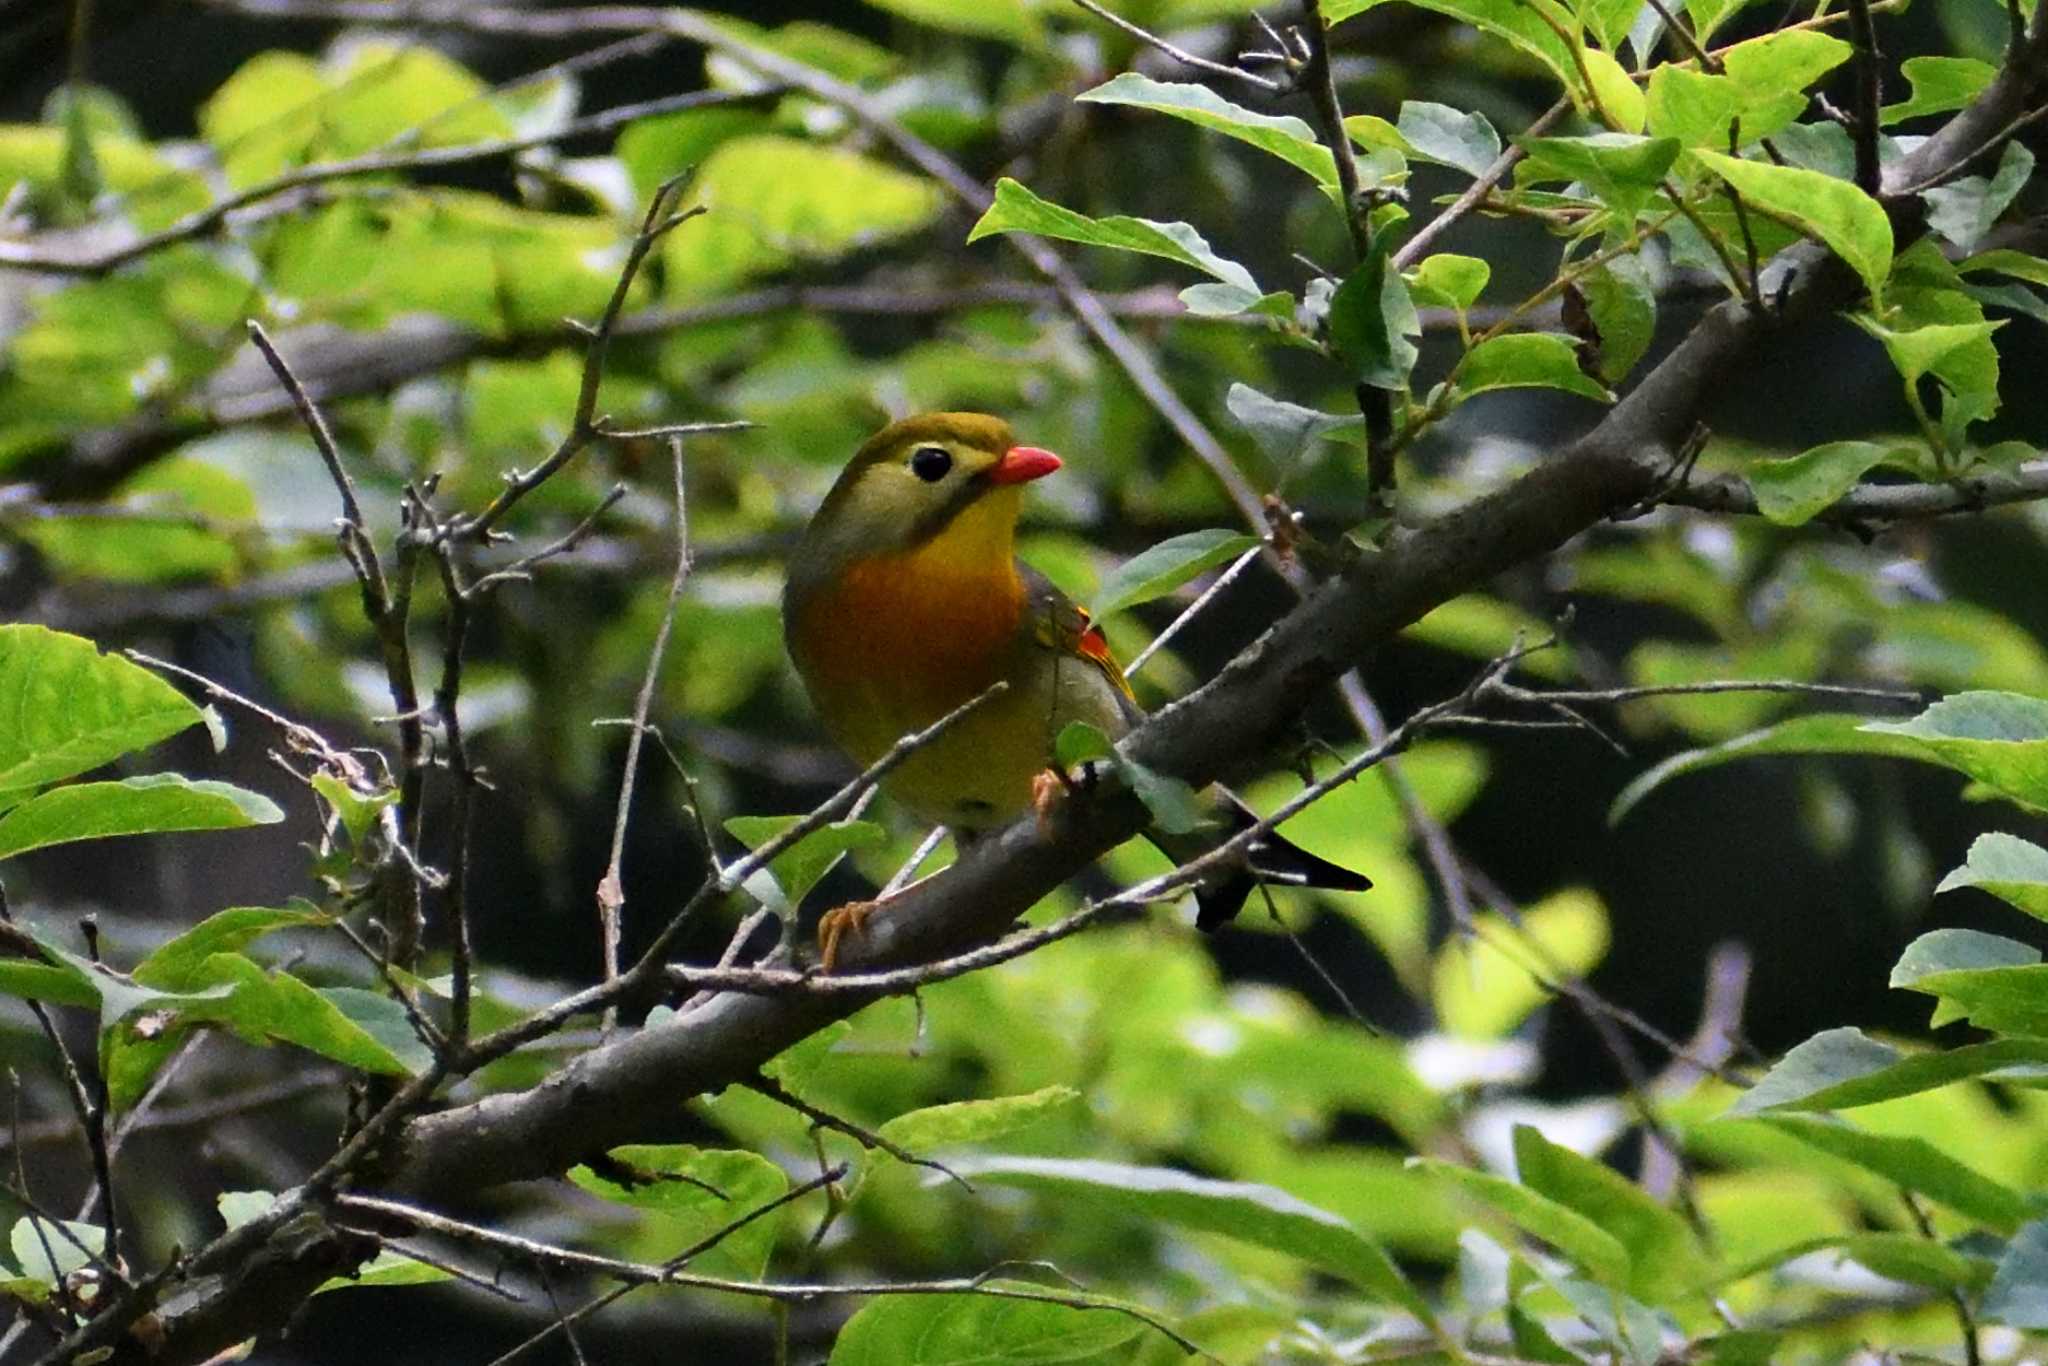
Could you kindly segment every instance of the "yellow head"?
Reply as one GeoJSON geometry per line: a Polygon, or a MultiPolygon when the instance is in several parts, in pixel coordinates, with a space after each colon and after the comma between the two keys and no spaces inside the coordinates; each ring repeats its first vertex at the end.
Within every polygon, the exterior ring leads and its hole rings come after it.
{"type": "Polygon", "coordinates": [[[1059,458],[1039,448],[1016,445],[1009,425],[996,417],[971,413],[932,413],[906,418],[883,428],[861,446],[839,477],[810,524],[791,563],[790,592],[796,598],[859,561],[943,545],[947,558],[959,560],[962,568],[980,567],[1007,573],[1022,484],[1059,469],[1059,458]]]}

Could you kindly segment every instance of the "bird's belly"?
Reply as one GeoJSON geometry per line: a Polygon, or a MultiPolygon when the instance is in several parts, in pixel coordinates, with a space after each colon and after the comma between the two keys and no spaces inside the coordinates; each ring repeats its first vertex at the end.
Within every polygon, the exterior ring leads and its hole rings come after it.
{"type": "MultiPolygon", "coordinates": [[[[1075,659],[1018,670],[1007,691],[985,702],[927,744],[920,747],[882,780],[883,790],[921,819],[973,831],[1007,823],[1030,807],[1034,778],[1051,764],[1054,739],[1069,722],[1084,721],[1116,739],[1128,728],[1125,714],[1109,680],[1086,661],[1075,659]]],[[[823,718],[839,743],[863,765],[874,763],[901,737],[927,727],[980,692],[976,687],[938,698],[902,679],[882,677],[863,681],[864,698],[833,707],[823,718]]]]}

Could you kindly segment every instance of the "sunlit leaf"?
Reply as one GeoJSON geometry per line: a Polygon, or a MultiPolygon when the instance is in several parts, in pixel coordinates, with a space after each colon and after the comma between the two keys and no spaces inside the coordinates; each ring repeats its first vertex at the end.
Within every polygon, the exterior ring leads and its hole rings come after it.
{"type": "Polygon", "coordinates": [[[1211,1180],[1172,1170],[1104,1162],[1009,1157],[968,1158],[952,1165],[970,1179],[1023,1187],[1092,1208],[1160,1220],[1225,1235],[1300,1258],[1429,1320],[1433,1315],[1385,1253],[1339,1218],[1267,1186],[1211,1180]]]}
{"type": "Polygon", "coordinates": [[[1172,592],[1206,570],[1233,559],[1259,544],[1257,536],[1217,529],[1188,532],[1159,543],[1123,562],[1107,577],[1089,607],[1094,616],[1103,617],[1172,592]]]}
{"type": "MultiPolygon", "coordinates": [[[[1109,1355],[1149,1330],[1142,1321],[1107,1308],[1083,1308],[1065,1304],[961,1294],[929,1296],[881,1296],[855,1313],[836,1338],[827,1366],[983,1366],[987,1363],[1077,1363],[1117,1359],[1109,1355]]],[[[1062,1291],[1061,1299],[1090,1298],[1062,1291]]]]}
{"type": "Polygon", "coordinates": [[[118,656],[104,655],[90,641],[33,625],[0,625],[0,794],[36,787],[95,768],[132,751],[150,746],[202,720],[200,709],[156,675],[118,656]]]}
{"type": "Polygon", "coordinates": [[[1971,845],[1965,863],[1948,874],[1935,889],[1937,894],[1965,887],[1976,887],[2039,919],[2048,920],[2048,849],[2003,832],[1981,834],[1971,845]]]}
{"type": "Polygon", "coordinates": [[[159,774],[116,781],[76,783],[38,794],[0,816],[0,860],[50,845],[124,835],[234,829],[283,821],[285,813],[265,796],[223,782],[191,780],[175,774],[159,774]]]}
{"type": "Polygon", "coordinates": [[[1045,200],[1010,178],[998,180],[993,204],[967,235],[970,242],[997,233],[1026,232],[1080,243],[1162,257],[1207,273],[1222,282],[1258,296],[1259,287],[1244,267],[1216,255],[1197,231],[1184,222],[1165,223],[1120,216],[1095,220],[1045,200]]]}
{"type": "Polygon", "coordinates": [[[1813,171],[1746,160],[1699,148],[1692,153],[1730,184],[1752,206],[1792,224],[1822,241],[1859,275],[1873,298],[1881,299],[1892,262],[1894,242],[1890,221],[1881,206],[1855,186],[1813,171]]]}
{"type": "Polygon", "coordinates": [[[1167,114],[1255,147],[1307,173],[1319,183],[1328,187],[1338,184],[1334,159],[1307,123],[1295,117],[1261,114],[1234,104],[1203,85],[1190,82],[1159,82],[1133,72],[1124,72],[1105,83],[1075,97],[1079,101],[1143,108],[1167,114]]]}

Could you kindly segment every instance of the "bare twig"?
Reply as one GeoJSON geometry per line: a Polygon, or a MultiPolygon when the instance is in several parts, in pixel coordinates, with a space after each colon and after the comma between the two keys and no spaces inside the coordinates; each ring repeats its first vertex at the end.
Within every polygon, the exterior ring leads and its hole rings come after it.
{"type": "Polygon", "coordinates": [[[630,1284],[656,1284],[713,1290],[787,1303],[801,1303],[846,1296],[971,1294],[1062,1305],[1079,1310],[1100,1309],[1119,1313],[1152,1327],[1191,1354],[1202,1350],[1153,1316],[1120,1302],[1090,1295],[992,1283],[989,1278],[1004,1268],[976,1277],[917,1282],[807,1284],[747,1281],[698,1275],[664,1264],[638,1263],[551,1245],[384,1199],[346,1194],[336,1197],[337,1206],[408,1223],[417,1228],[563,1268],[605,1276],[630,1284]]]}
{"type": "MultiPolygon", "coordinates": [[[[608,865],[595,891],[602,942],[602,981],[609,984],[619,976],[620,917],[625,901],[622,873],[625,842],[641,751],[654,694],[678,603],[692,567],[688,526],[683,444],[680,438],[670,438],[673,479],[675,563],[664,606],[635,703],[617,800],[608,865]]],[[[604,1027],[608,1033],[616,1021],[616,1005],[605,1010],[604,1027]]]]}
{"type": "Polygon", "coordinates": [[[251,339],[289,395],[322,460],[340,498],[343,514],[337,526],[338,546],[358,581],[364,616],[375,634],[396,714],[400,749],[397,847],[405,849],[410,858],[385,863],[377,878],[378,893],[391,913],[389,954],[400,965],[411,966],[423,931],[421,881],[418,876],[419,826],[427,761],[419,691],[414,672],[409,633],[412,586],[418,543],[413,537],[401,538],[394,564],[388,574],[366,528],[355,486],[322,413],[300,380],[258,321],[248,322],[251,339]]]}
{"type": "Polygon", "coordinates": [[[506,485],[488,506],[474,516],[455,523],[450,534],[460,539],[489,540],[499,522],[524,498],[568,464],[596,437],[605,434],[596,407],[609,345],[636,276],[652,248],[666,234],[703,211],[702,206],[680,211],[676,208],[688,178],[686,174],[664,182],[654,193],[600,319],[589,331],[577,401],[570,428],[553,453],[531,470],[507,475],[506,485]]]}
{"type": "Polygon", "coordinates": [[[934,1160],[920,1157],[881,1134],[810,1103],[795,1095],[773,1078],[763,1074],[745,1082],[748,1088],[804,1116],[815,1127],[843,1133],[868,1150],[879,1150],[905,1163],[929,1169],[950,1179],[972,1194],[974,1187],[950,1168],[934,1160]]]}
{"type": "Polygon", "coordinates": [[[1878,47],[1869,0],[1845,0],[1851,35],[1857,54],[1857,84],[1851,131],[1855,150],[1855,181],[1864,192],[1874,197],[1882,191],[1882,172],[1879,155],[1882,91],[1882,55],[1878,47]]]}
{"type": "MultiPolygon", "coordinates": [[[[106,1260],[117,1265],[122,1259],[120,1232],[106,1128],[106,1092],[104,1079],[99,1081],[95,1098],[69,1048],[42,1001],[29,997],[26,1003],[55,1054],[94,1175],[94,1194],[106,1233],[106,1260]]],[[[12,926],[14,922],[4,885],[0,885],[0,922],[12,926]]],[[[105,1269],[121,1285],[127,1281],[108,1265],[105,1269]]],[[[25,1205],[29,1200],[24,1173],[20,1195],[25,1205]]],[[[17,1166],[22,1156],[16,1143],[17,1166]]],[[[60,1225],[59,1231],[69,1235],[60,1225]]]]}
{"type": "Polygon", "coordinates": [[[1202,592],[1135,656],[1125,670],[1126,676],[1134,676],[1191,621],[1204,610],[1259,557],[1266,547],[1263,543],[1242,553],[1211,582],[1202,592]]]}
{"type": "MultiPolygon", "coordinates": [[[[1518,144],[1505,149],[1463,193],[1408,238],[1390,257],[1390,266],[1404,271],[1420,260],[1442,235],[1482,206],[1494,190],[1526,155],[1524,148],[1518,144]]],[[[1542,137],[1573,108],[1569,97],[1564,97],[1538,116],[1523,133],[1525,139],[1542,137]]]]}
{"type": "Polygon", "coordinates": [[[1239,80],[1274,93],[1282,88],[1280,82],[1226,63],[1219,63],[1190,52],[1110,11],[1092,0],[1073,0],[1078,6],[1139,41],[1153,47],[1185,65],[1211,74],[1239,80]]]}
{"type": "MultiPolygon", "coordinates": [[[[719,1228],[661,1264],[664,1270],[679,1269],[748,1225],[822,1189],[828,1189],[847,1174],[848,1166],[841,1162],[821,1171],[817,1177],[795,1185],[781,1195],[756,1207],[719,1228]]],[[[638,1287],[629,1281],[591,1300],[492,1361],[488,1366],[506,1366],[532,1348],[545,1342],[557,1331],[571,1331],[574,1325],[609,1306],[638,1287]]]]}

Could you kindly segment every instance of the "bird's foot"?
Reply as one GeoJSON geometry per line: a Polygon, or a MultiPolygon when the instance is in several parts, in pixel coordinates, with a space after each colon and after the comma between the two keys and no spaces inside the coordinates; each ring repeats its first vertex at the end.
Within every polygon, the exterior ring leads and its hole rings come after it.
{"type": "Polygon", "coordinates": [[[849,935],[857,938],[865,933],[868,920],[884,903],[880,900],[850,902],[829,910],[820,918],[817,929],[821,970],[828,975],[834,971],[841,945],[849,935]]]}
{"type": "Polygon", "coordinates": [[[1042,839],[1049,836],[1053,814],[1073,784],[1064,772],[1050,767],[1039,772],[1032,781],[1031,808],[1036,815],[1038,831],[1042,839]]]}

